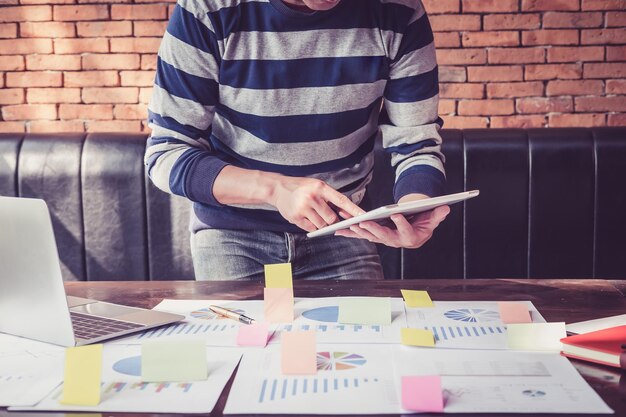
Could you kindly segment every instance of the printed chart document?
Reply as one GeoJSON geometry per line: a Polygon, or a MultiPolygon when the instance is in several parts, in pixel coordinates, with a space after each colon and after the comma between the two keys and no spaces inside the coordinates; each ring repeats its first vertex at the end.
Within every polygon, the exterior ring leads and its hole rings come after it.
{"type": "Polygon", "coordinates": [[[141,376],[141,347],[137,345],[125,346],[105,345],[103,355],[101,399],[99,406],[87,406],[66,405],[58,403],[62,393],[62,386],[56,389],[35,406],[29,407],[12,407],[11,410],[22,410],[119,412],[200,413],[211,413],[225,385],[232,374],[241,357],[240,350],[219,348],[207,348],[208,378],[202,381],[184,382],[143,382],[141,376]]]}
{"type": "MultiPolygon", "coordinates": [[[[507,326],[500,317],[498,302],[492,301],[435,301],[433,307],[415,308],[406,307],[406,312],[408,327],[429,330],[433,332],[436,348],[478,349],[507,349],[507,326]]],[[[544,323],[545,320],[530,301],[518,301],[527,305],[533,323],[544,323]]]]}

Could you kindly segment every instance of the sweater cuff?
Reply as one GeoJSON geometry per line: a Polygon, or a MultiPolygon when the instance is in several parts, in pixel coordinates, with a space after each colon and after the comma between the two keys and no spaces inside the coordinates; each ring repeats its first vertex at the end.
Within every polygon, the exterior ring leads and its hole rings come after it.
{"type": "Polygon", "coordinates": [[[216,178],[223,168],[229,164],[213,156],[204,156],[195,160],[187,175],[187,182],[186,184],[187,196],[190,200],[214,206],[224,206],[217,201],[213,193],[213,186],[216,178]]]}
{"type": "Polygon", "coordinates": [[[434,167],[421,165],[423,166],[418,166],[412,167],[402,173],[394,185],[394,201],[397,202],[405,195],[417,193],[426,195],[430,197],[435,197],[443,194],[446,180],[444,174],[434,167]]]}

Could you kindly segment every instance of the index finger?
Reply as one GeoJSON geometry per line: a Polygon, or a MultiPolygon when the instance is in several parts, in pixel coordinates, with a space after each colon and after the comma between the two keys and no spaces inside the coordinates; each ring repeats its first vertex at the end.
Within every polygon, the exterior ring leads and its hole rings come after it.
{"type": "Polygon", "coordinates": [[[323,198],[337,207],[341,211],[347,213],[352,216],[357,216],[365,213],[365,211],[351,201],[348,197],[329,187],[324,190],[322,194],[323,198]]]}

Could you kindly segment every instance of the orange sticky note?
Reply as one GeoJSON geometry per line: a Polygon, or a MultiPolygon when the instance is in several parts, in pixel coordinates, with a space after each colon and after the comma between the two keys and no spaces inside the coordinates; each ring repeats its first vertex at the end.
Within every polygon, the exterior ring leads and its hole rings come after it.
{"type": "Polygon", "coordinates": [[[507,324],[528,323],[533,323],[529,312],[528,307],[525,303],[515,302],[498,302],[499,311],[500,317],[503,323],[507,324]]]}
{"type": "Polygon", "coordinates": [[[289,323],[294,321],[294,305],[293,288],[264,288],[264,317],[266,322],[273,323],[289,323]]]}
{"type": "Polygon", "coordinates": [[[281,337],[281,369],[283,374],[296,375],[309,375],[318,373],[317,372],[316,332],[312,330],[304,331],[282,332],[281,337]]]}
{"type": "Polygon", "coordinates": [[[237,345],[242,346],[261,346],[263,347],[267,345],[268,338],[269,334],[269,324],[266,322],[256,322],[249,325],[243,325],[239,327],[237,338],[237,345]]]}
{"type": "Polygon", "coordinates": [[[424,412],[443,412],[444,404],[440,376],[436,375],[428,376],[402,376],[402,408],[406,410],[424,412]]]}
{"type": "Polygon", "coordinates": [[[62,404],[88,406],[94,406],[100,404],[100,399],[102,364],[103,345],[100,344],[78,347],[71,347],[66,349],[63,390],[60,402],[62,404]]]}

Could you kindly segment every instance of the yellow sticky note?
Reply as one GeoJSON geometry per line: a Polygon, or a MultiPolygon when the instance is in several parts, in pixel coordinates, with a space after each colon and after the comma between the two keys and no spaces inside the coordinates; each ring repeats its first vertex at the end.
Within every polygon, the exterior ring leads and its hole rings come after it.
{"type": "Polygon", "coordinates": [[[63,391],[60,403],[71,405],[94,406],[100,403],[103,344],[97,344],[80,347],[71,347],[66,350],[63,391]]]}
{"type": "Polygon", "coordinates": [[[283,374],[296,375],[309,375],[317,373],[316,333],[312,330],[307,331],[281,332],[281,369],[283,374]]]}
{"type": "Polygon", "coordinates": [[[410,328],[401,328],[401,343],[405,345],[414,346],[435,346],[434,336],[432,331],[422,329],[410,328]]]}
{"type": "Polygon", "coordinates": [[[282,263],[280,264],[270,264],[264,266],[265,278],[265,287],[270,288],[293,288],[292,268],[290,263],[282,263]]]}
{"type": "Polygon", "coordinates": [[[402,289],[401,292],[407,306],[408,307],[434,307],[433,303],[427,291],[415,290],[406,290],[402,289]]]}
{"type": "Polygon", "coordinates": [[[338,322],[346,324],[379,325],[386,325],[391,324],[391,302],[390,298],[384,297],[352,297],[350,298],[340,298],[339,303],[338,322]]]}
{"type": "Polygon", "coordinates": [[[264,288],[264,320],[270,323],[291,323],[294,319],[294,305],[293,288],[264,288]]]}
{"type": "Polygon", "coordinates": [[[147,382],[181,382],[206,380],[208,376],[207,354],[205,340],[181,340],[179,341],[157,341],[143,342],[141,346],[141,373],[142,381],[147,382]]]}

